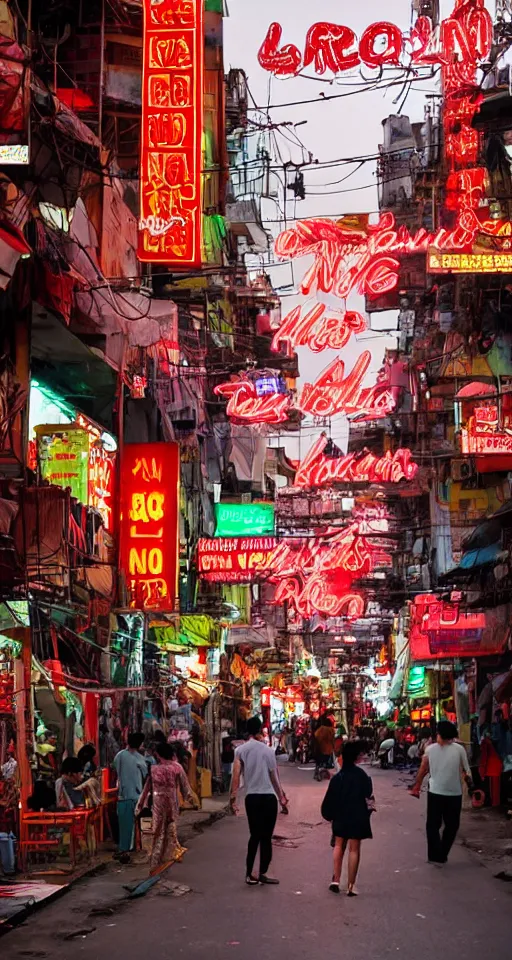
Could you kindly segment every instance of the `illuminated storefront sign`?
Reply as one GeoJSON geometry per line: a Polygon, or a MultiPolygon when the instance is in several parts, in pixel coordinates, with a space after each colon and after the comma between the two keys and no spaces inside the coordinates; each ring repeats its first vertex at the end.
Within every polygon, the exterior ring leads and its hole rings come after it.
{"type": "Polygon", "coordinates": [[[106,530],[112,530],[114,525],[113,504],[116,455],[106,450],[100,445],[91,445],[89,459],[89,504],[99,511],[102,516],[106,530]]]}
{"type": "Polygon", "coordinates": [[[512,455],[512,435],[501,433],[481,433],[468,430],[462,430],[461,445],[463,454],[468,455],[503,454],[512,455]]]}
{"type": "Polygon", "coordinates": [[[470,273],[481,274],[512,273],[512,252],[464,253],[450,253],[440,254],[436,252],[429,251],[428,260],[428,273],[470,273]]]}
{"type": "Polygon", "coordinates": [[[173,443],[153,443],[149,444],[126,444],[123,451],[121,474],[122,505],[120,523],[120,542],[121,564],[131,596],[130,605],[141,610],[172,611],[176,606],[178,562],[178,521],[179,447],[173,443]]]}
{"type": "Polygon", "coordinates": [[[241,503],[237,504],[231,503],[219,503],[214,506],[216,523],[215,537],[228,537],[273,535],[275,524],[275,507],[273,503],[241,503]]]}
{"type": "Polygon", "coordinates": [[[490,51],[492,39],[492,19],[484,7],[484,0],[455,0],[455,7],[450,17],[442,21],[439,30],[435,29],[429,17],[419,17],[409,33],[403,33],[399,27],[387,21],[376,22],[367,27],[360,38],[347,26],[323,21],[313,24],[307,33],[303,52],[294,44],[282,44],[283,27],[275,21],[271,24],[258,53],[258,59],[261,67],[277,76],[293,77],[312,64],[317,74],[322,75],[327,71],[336,75],[363,66],[368,69],[381,69],[385,67],[430,67],[434,64],[453,64],[461,71],[469,61],[484,59],[490,51]]]}
{"type": "Polygon", "coordinates": [[[247,582],[257,578],[261,573],[262,568],[266,566],[278,542],[274,537],[262,537],[261,538],[207,539],[200,539],[198,545],[198,569],[203,578],[211,581],[224,583],[247,582]]]}
{"type": "Polygon", "coordinates": [[[202,259],[202,228],[201,190],[203,108],[203,0],[144,0],[143,80],[141,142],[141,189],[138,257],[140,261],[178,266],[198,266],[202,259]]]}
{"type": "Polygon", "coordinates": [[[297,469],[294,485],[300,487],[322,486],[332,483],[357,483],[361,482],[374,483],[397,483],[403,480],[413,480],[418,472],[418,465],[411,461],[411,450],[399,449],[393,455],[389,452],[382,458],[368,452],[337,457],[327,457],[324,452],[329,442],[327,435],[323,434],[312,447],[297,469]]]}
{"type": "Polygon", "coordinates": [[[476,407],[473,416],[469,418],[467,426],[461,430],[461,451],[466,455],[504,454],[508,455],[512,454],[512,433],[499,428],[499,414],[498,407],[494,404],[486,406],[476,407]]]}
{"type": "Polygon", "coordinates": [[[89,473],[90,439],[89,432],[80,425],[70,424],[62,427],[44,425],[35,427],[38,456],[42,478],[49,483],[64,488],[70,488],[72,496],[85,505],[89,503],[89,473]]]}

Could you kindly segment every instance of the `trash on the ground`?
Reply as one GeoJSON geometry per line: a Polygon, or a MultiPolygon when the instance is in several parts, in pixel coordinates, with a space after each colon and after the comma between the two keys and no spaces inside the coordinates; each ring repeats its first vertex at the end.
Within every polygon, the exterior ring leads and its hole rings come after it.
{"type": "Polygon", "coordinates": [[[92,933],[96,931],[96,927],[84,927],[78,929],[74,931],[71,931],[66,934],[64,934],[63,939],[67,941],[79,938],[83,938],[92,933]]]}
{"type": "Polygon", "coordinates": [[[426,919],[425,915],[421,914],[422,913],[417,913],[416,916],[422,919],[426,919]]]}
{"type": "Polygon", "coordinates": [[[157,896],[164,896],[181,897],[192,892],[192,888],[185,885],[170,881],[162,881],[157,892],[157,896]]]}

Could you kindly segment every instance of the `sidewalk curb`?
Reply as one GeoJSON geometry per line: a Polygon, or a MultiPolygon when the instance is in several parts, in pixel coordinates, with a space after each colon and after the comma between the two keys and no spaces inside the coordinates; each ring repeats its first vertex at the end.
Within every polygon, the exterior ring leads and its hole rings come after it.
{"type": "Polygon", "coordinates": [[[107,860],[100,862],[96,862],[86,867],[61,887],[48,896],[32,904],[26,904],[22,907],[12,916],[0,922],[0,938],[24,922],[31,916],[62,897],[83,880],[91,877],[98,873],[105,871],[108,864],[107,860]]]}

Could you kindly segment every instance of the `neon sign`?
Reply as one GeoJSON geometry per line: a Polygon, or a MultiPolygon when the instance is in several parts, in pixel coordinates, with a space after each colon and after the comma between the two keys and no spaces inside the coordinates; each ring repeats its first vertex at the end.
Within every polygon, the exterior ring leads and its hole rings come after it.
{"type": "Polygon", "coordinates": [[[434,30],[431,20],[427,17],[419,17],[410,33],[403,33],[399,27],[387,21],[374,22],[363,33],[359,41],[353,30],[346,26],[323,21],[313,24],[306,36],[303,54],[295,44],[282,44],[283,27],[277,22],[271,23],[258,54],[258,61],[263,69],[281,77],[295,76],[312,64],[316,73],[322,76],[328,71],[336,75],[364,66],[372,70],[387,67],[418,67],[439,64],[447,66],[463,82],[474,61],[484,60],[490,52],[492,40],[492,19],[484,7],[484,0],[455,0],[455,7],[450,17],[442,22],[438,31],[434,30]]]}
{"type": "Polygon", "coordinates": [[[103,518],[105,529],[111,531],[113,527],[112,499],[114,491],[115,454],[106,451],[99,444],[91,445],[89,459],[89,504],[97,509],[103,518]]]}
{"type": "MultiPolygon", "coordinates": [[[[351,372],[345,378],[343,361],[339,358],[332,362],[318,378],[314,384],[306,383],[300,393],[295,405],[303,413],[322,418],[334,416],[340,413],[356,414],[367,419],[386,416],[395,406],[395,398],[383,383],[364,389],[362,385],[371,362],[371,353],[365,350],[357,360],[351,372]]],[[[242,374],[239,380],[220,385],[215,388],[215,394],[229,398],[226,412],[229,417],[236,421],[253,424],[258,423],[276,424],[285,421],[295,406],[290,394],[276,393],[260,395],[257,384],[249,380],[242,374]]]]}
{"type": "Polygon", "coordinates": [[[275,508],[274,503],[260,502],[262,503],[215,503],[215,518],[216,522],[215,537],[259,536],[267,534],[273,535],[275,523],[275,508]]]}
{"type": "Polygon", "coordinates": [[[340,413],[361,415],[367,418],[383,417],[395,408],[395,400],[390,392],[380,385],[363,389],[362,384],[372,359],[370,351],[364,351],[358,358],[354,367],[348,376],[344,378],[344,362],[338,358],[326,368],[314,384],[305,383],[296,406],[303,412],[316,417],[330,417],[340,413]]]}
{"type": "Polygon", "coordinates": [[[144,0],[143,81],[142,102],[139,245],[138,256],[141,261],[179,266],[199,266],[202,259],[202,229],[201,184],[203,110],[203,0],[144,0]]]}
{"type": "Polygon", "coordinates": [[[179,447],[173,443],[153,443],[149,444],[125,444],[121,462],[122,475],[121,480],[122,501],[120,523],[120,544],[121,564],[131,596],[130,606],[140,610],[171,611],[176,607],[178,562],[178,513],[179,447]]]}
{"type": "Polygon", "coordinates": [[[451,254],[441,254],[429,252],[428,263],[428,273],[468,273],[481,274],[512,273],[512,252],[495,253],[490,251],[486,253],[451,254]]]}
{"type": "Polygon", "coordinates": [[[261,538],[207,539],[200,539],[198,543],[198,569],[203,578],[213,582],[230,583],[238,582],[247,583],[257,578],[268,563],[271,556],[277,545],[278,541],[272,537],[261,538]]]}
{"type": "Polygon", "coordinates": [[[303,583],[301,578],[297,577],[286,578],[277,587],[273,601],[275,605],[289,604],[299,615],[305,618],[310,618],[317,613],[329,617],[343,616],[351,620],[360,618],[364,615],[365,603],[363,596],[357,593],[347,593],[345,586],[338,586],[335,579],[324,574],[313,574],[303,583]]]}
{"type": "Polygon", "coordinates": [[[64,489],[69,488],[73,497],[83,504],[89,503],[89,464],[91,435],[81,424],[68,424],[60,426],[42,425],[35,428],[42,479],[64,489]]]}
{"type": "Polygon", "coordinates": [[[465,206],[459,213],[455,227],[451,229],[442,228],[434,234],[429,234],[423,227],[412,236],[404,225],[397,228],[394,215],[390,212],[382,213],[377,224],[368,226],[356,231],[347,227],[343,219],[338,222],[323,218],[298,221],[278,236],[275,243],[275,253],[282,259],[295,259],[305,256],[314,256],[314,262],[303,278],[300,289],[304,295],[320,292],[333,294],[345,300],[352,291],[372,298],[394,290],[398,283],[400,262],[398,256],[427,253],[430,247],[435,251],[470,251],[479,233],[494,237],[512,236],[511,222],[481,220],[475,210],[465,206]]]}
{"type": "Polygon", "coordinates": [[[297,470],[294,483],[296,487],[308,487],[321,486],[333,483],[398,483],[403,480],[410,481],[414,479],[418,471],[418,465],[411,461],[412,453],[407,449],[399,449],[393,455],[388,452],[384,457],[378,457],[366,451],[361,454],[354,453],[340,457],[327,457],[324,452],[329,442],[327,435],[323,434],[313,445],[297,470]]]}
{"type": "Polygon", "coordinates": [[[467,428],[461,430],[461,449],[463,454],[470,455],[503,454],[512,455],[512,434],[498,431],[498,408],[494,405],[476,408],[474,416],[469,419],[467,428]]]}
{"type": "Polygon", "coordinates": [[[375,547],[370,541],[360,534],[359,524],[355,522],[335,536],[315,539],[312,544],[308,543],[296,545],[286,541],[280,542],[264,567],[269,570],[271,580],[299,575],[308,575],[312,573],[333,573],[341,570],[350,575],[347,585],[357,576],[361,576],[372,571],[377,566],[392,566],[392,557],[379,546],[375,547]]]}
{"type": "Polygon", "coordinates": [[[238,380],[219,385],[214,388],[214,393],[228,399],[226,413],[232,420],[250,424],[263,423],[272,424],[281,423],[287,420],[291,402],[288,394],[277,393],[260,395],[255,383],[242,374],[238,380]]]}
{"type": "Polygon", "coordinates": [[[281,352],[284,346],[289,356],[297,346],[307,346],[314,352],[320,352],[326,349],[342,349],[348,342],[352,334],[362,333],[366,328],[366,322],[360,313],[353,311],[348,311],[341,314],[328,309],[323,303],[317,303],[304,315],[301,306],[295,307],[284,319],[274,336],[271,347],[274,352],[281,352]]]}

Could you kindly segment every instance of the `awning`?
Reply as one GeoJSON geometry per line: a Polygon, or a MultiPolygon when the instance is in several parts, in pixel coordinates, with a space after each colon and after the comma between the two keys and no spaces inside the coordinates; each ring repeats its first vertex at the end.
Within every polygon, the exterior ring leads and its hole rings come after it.
{"type": "Polygon", "coordinates": [[[115,435],[114,409],[118,383],[117,372],[89,348],[52,314],[34,304],[31,349],[32,373],[34,378],[52,389],[66,401],[88,417],[115,435]]]}

